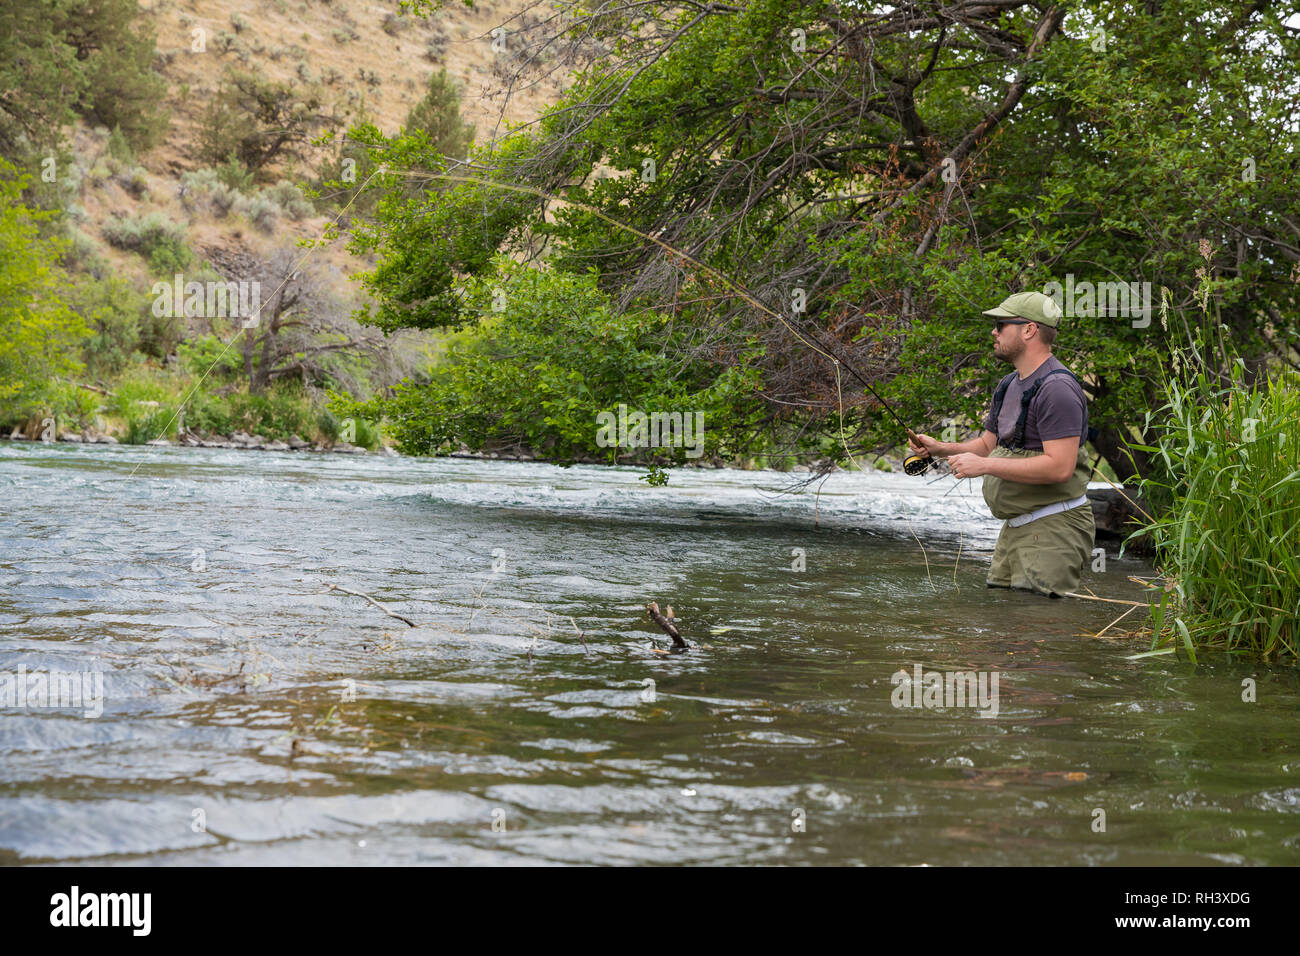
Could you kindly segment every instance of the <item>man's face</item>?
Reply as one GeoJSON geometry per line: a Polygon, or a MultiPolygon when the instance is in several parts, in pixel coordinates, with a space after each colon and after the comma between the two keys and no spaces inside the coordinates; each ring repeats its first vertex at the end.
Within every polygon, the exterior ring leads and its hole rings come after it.
{"type": "Polygon", "coordinates": [[[1010,364],[1014,364],[1017,358],[1024,352],[1026,345],[1024,338],[1025,324],[1011,324],[1017,320],[1012,320],[994,324],[992,331],[994,342],[994,355],[1001,360],[1010,364]]]}

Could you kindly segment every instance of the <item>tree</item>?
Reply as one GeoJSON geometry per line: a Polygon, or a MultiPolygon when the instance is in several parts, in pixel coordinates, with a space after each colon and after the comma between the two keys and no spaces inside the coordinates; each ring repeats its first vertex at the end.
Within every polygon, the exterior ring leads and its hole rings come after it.
{"type": "Polygon", "coordinates": [[[158,108],[166,83],[153,71],[154,37],[143,25],[137,0],[55,0],[37,5],[23,0],[0,0],[0,90],[0,154],[27,162],[30,151],[51,148],[61,143],[63,126],[79,115],[111,127],[119,126],[135,148],[146,149],[155,144],[167,127],[167,118],[158,108]]]}
{"type": "Polygon", "coordinates": [[[471,281],[464,290],[468,307],[486,318],[482,325],[449,340],[447,360],[434,369],[428,381],[403,383],[391,400],[378,399],[347,409],[363,419],[388,415],[392,432],[407,453],[428,454],[453,450],[462,442],[474,449],[526,449],[560,461],[587,458],[660,463],[747,452],[755,418],[765,413],[753,390],[753,373],[738,367],[716,376],[707,368],[680,368],[673,357],[677,349],[663,347],[690,335],[690,329],[674,325],[668,315],[652,313],[621,314],[597,287],[594,274],[570,275],[529,268],[502,257],[490,279],[471,281]],[[601,440],[596,412],[618,415],[620,403],[635,412],[678,417],[689,435],[652,446],[601,440]]]}
{"type": "MultiPolygon", "coordinates": [[[[466,320],[455,277],[486,273],[498,246],[576,274],[594,268],[621,309],[665,308],[696,333],[682,341],[680,362],[727,370],[757,355],[770,432],[839,434],[842,423],[853,447],[899,445],[899,426],[845,375],[849,366],[864,376],[917,427],[945,418],[976,431],[1001,368],[989,359],[988,330],[977,314],[1012,293],[1060,279],[1151,284],[1153,315],[1070,315],[1056,350],[1083,379],[1101,435],[1096,446],[1123,475],[1130,457],[1144,475],[1142,417],[1154,405],[1170,346],[1164,327],[1193,302],[1197,268],[1218,270],[1222,311],[1247,362],[1290,361],[1300,306],[1291,273],[1300,257],[1300,197],[1293,188],[1298,161],[1294,139],[1300,83],[1293,70],[1300,42],[1268,0],[1245,6],[1212,0],[1096,1],[1078,8],[1025,2],[906,3],[882,7],[788,0],[744,4],[563,5],[551,34],[535,40],[580,68],[563,100],[538,123],[475,158],[478,179],[416,205],[388,205],[369,247],[382,255],[369,280],[385,327],[466,320]],[[489,184],[523,185],[566,202],[521,198],[489,184]]],[[[534,69],[540,57],[515,54],[534,69]]]]}
{"type": "Polygon", "coordinates": [[[200,156],[209,165],[227,161],[232,154],[249,170],[257,174],[271,164],[284,159],[299,158],[311,135],[336,122],[324,110],[323,99],[318,85],[304,85],[265,79],[253,71],[231,68],[224,74],[220,88],[209,106],[200,136],[200,156]]]}
{"type": "Polygon", "coordinates": [[[82,115],[111,129],[118,127],[134,149],[144,152],[156,145],[169,128],[169,118],[158,108],[167,87],[165,80],[152,69],[156,54],[154,33],[144,25],[144,17],[136,0],[68,0],[62,4],[55,4],[54,28],[75,51],[77,61],[84,64],[84,85],[76,103],[76,110],[82,115]]]}
{"type": "Polygon", "coordinates": [[[304,385],[339,384],[354,390],[359,384],[342,364],[329,362],[330,357],[382,356],[387,350],[382,336],[364,333],[328,291],[322,279],[294,246],[275,250],[266,260],[248,256],[220,259],[216,264],[230,278],[258,283],[260,308],[255,315],[242,317],[252,323],[242,334],[240,348],[250,393],[264,393],[275,381],[289,377],[299,377],[304,385]]]}
{"type": "Polygon", "coordinates": [[[431,73],[426,94],[411,110],[406,121],[405,130],[409,135],[424,134],[428,139],[428,146],[433,151],[449,157],[463,158],[474,139],[474,125],[464,120],[461,113],[459,92],[442,67],[437,73],[431,73]]]}
{"type": "Polygon", "coordinates": [[[0,158],[0,406],[20,412],[38,399],[54,377],[79,372],[81,344],[90,333],[84,322],[62,299],[62,292],[68,285],[67,276],[56,265],[66,244],[56,239],[42,237],[41,222],[50,214],[29,210],[20,200],[27,181],[11,164],[0,158]]]}

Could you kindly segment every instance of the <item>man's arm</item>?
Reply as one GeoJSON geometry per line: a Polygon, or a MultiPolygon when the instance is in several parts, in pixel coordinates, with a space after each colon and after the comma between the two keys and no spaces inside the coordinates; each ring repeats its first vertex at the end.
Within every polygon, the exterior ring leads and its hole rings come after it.
{"type": "Polygon", "coordinates": [[[969,453],[983,457],[989,455],[997,443],[997,437],[993,432],[985,430],[982,435],[961,443],[952,443],[940,442],[925,434],[917,435],[909,431],[910,447],[914,454],[928,454],[934,457],[948,457],[956,454],[969,453]]]}
{"type": "Polygon", "coordinates": [[[1044,454],[1027,458],[990,458],[973,455],[965,455],[949,458],[949,463],[960,477],[974,477],[985,474],[1028,484],[1053,484],[1067,482],[1077,465],[1077,457],[1080,441],[1078,436],[1043,441],[1044,454]]]}

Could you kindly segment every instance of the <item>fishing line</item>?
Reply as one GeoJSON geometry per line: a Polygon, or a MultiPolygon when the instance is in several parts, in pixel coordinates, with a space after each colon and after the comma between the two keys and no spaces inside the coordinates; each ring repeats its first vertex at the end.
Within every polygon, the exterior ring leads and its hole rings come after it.
{"type": "MultiPolygon", "coordinates": [[[[779,322],[800,342],[830,361],[835,370],[841,441],[847,456],[857,465],[843,432],[843,417],[844,407],[839,370],[841,365],[851,373],[898,423],[910,437],[914,434],[895,410],[856,369],[853,365],[822,348],[799,332],[778,312],[770,308],[735,280],[663,240],[617,220],[595,207],[535,187],[449,173],[433,173],[426,170],[406,175],[424,180],[444,180],[501,189],[549,200],[560,201],[587,212],[616,228],[621,229],[658,246],[672,256],[676,256],[725,285],[748,303],[779,322]]],[[[909,475],[922,473],[908,470],[909,475]]]]}

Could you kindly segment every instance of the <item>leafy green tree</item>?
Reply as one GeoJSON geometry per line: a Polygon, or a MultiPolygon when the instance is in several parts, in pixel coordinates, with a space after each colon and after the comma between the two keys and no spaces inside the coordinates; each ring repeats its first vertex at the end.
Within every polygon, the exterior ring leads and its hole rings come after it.
{"type": "Polygon", "coordinates": [[[0,407],[13,414],[31,406],[52,383],[54,377],[71,375],[81,370],[80,349],[89,332],[83,319],[68,306],[63,297],[68,280],[58,265],[65,243],[42,235],[41,224],[50,214],[28,209],[21,201],[25,180],[10,163],[0,159],[0,407]]]}
{"type": "Polygon", "coordinates": [[[622,314],[596,286],[595,275],[569,275],[531,268],[502,257],[482,279],[470,281],[464,289],[466,307],[482,316],[482,322],[449,340],[446,362],[433,370],[430,380],[401,384],[393,397],[351,406],[343,402],[338,411],[371,418],[387,415],[392,433],[407,453],[430,454],[455,450],[460,441],[477,450],[529,449],[565,461],[590,457],[612,462],[666,463],[719,454],[746,454],[755,417],[763,414],[752,371],[738,366],[716,377],[703,368],[680,367],[663,343],[677,344],[690,330],[676,326],[668,315],[649,312],[622,314]],[[685,447],[635,448],[602,444],[596,414],[603,411],[617,415],[619,403],[635,411],[702,415],[690,455],[685,447]]]}
{"type": "MultiPolygon", "coordinates": [[[[669,344],[679,364],[703,364],[715,374],[756,362],[770,414],[757,420],[770,432],[840,434],[841,422],[854,448],[900,444],[899,427],[844,372],[860,371],[918,428],[946,419],[976,431],[1002,368],[991,360],[989,329],[978,315],[1011,293],[1057,281],[1151,283],[1151,315],[1071,315],[1055,349],[1084,380],[1101,451],[1120,473],[1148,473],[1143,415],[1159,403],[1159,374],[1171,354],[1168,328],[1192,302],[1199,268],[1217,271],[1220,312],[1249,368],[1295,359],[1299,204],[1295,130],[1300,36],[1282,22],[1287,12],[1268,0],[1244,6],[1217,0],[1102,1],[1069,5],[967,1],[870,7],[817,0],[760,0],[745,5],[649,3],[614,10],[564,2],[553,34],[535,39],[580,66],[561,102],[537,124],[474,156],[476,182],[379,207],[380,224],[357,242],[380,259],[368,282],[379,303],[372,318],[384,327],[454,325],[476,319],[459,290],[463,277],[489,274],[498,248],[526,258],[545,248],[551,270],[580,274],[596,268],[600,287],[621,308],[666,310],[695,334],[669,344]],[[700,264],[736,280],[767,308],[704,276],[700,264]]],[[[403,142],[374,143],[391,169],[430,169],[431,157],[403,142]]]]}
{"type": "Polygon", "coordinates": [[[151,300],[126,280],[115,276],[99,279],[89,276],[81,276],[69,285],[68,304],[86,323],[91,336],[84,343],[83,360],[87,374],[96,379],[119,374],[130,362],[141,341],[141,318],[150,315],[151,300]]]}

